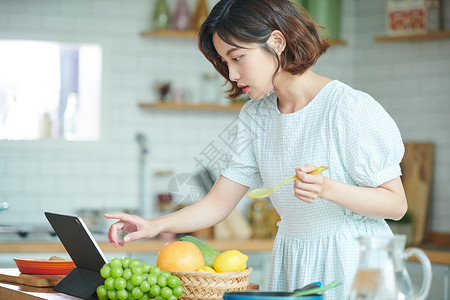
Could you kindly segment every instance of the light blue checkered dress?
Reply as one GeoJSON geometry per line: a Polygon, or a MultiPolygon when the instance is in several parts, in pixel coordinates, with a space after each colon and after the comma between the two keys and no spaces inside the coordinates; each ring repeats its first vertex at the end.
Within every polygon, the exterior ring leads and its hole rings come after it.
{"type": "MultiPolygon", "coordinates": [[[[335,80],[326,85],[305,108],[290,114],[282,114],[278,111],[276,94],[272,93],[263,99],[246,103],[240,113],[238,131],[225,150],[225,165],[221,175],[249,187],[272,187],[282,180],[295,174],[295,168],[306,164],[323,165],[330,167],[323,175],[338,181],[358,186],[375,187],[401,175],[400,162],[404,153],[404,146],[396,124],[383,108],[369,95],[335,80]]],[[[328,201],[318,198],[311,204],[303,202],[294,197],[292,181],[279,188],[270,198],[281,217],[279,229],[274,243],[268,289],[276,291],[290,291],[316,281],[326,284],[335,280],[343,282],[342,286],[325,292],[325,299],[346,299],[358,265],[359,245],[355,238],[361,235],[392,235],[391,231],[384,220],[361,216],[328,201]]]]}

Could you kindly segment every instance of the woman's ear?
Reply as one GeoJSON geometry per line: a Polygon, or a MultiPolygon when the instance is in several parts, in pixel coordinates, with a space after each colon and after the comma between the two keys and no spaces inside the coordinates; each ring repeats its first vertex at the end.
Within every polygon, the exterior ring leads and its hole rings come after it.
{"type": "Polygon", "coordinates": [[[269,45],[273,48],[278,55],[282,55],[281,54],[284,50],[286,46],[286,40],[283,34],[278,30],[274,30],[271,34],[271,35],[268,41],[269,45]]]}

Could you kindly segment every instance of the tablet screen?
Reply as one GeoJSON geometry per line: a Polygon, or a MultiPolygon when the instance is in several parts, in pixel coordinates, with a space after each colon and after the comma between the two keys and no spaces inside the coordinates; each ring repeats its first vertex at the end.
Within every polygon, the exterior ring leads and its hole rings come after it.
{"type": "Polygon", "coordinates": [[[107,261],[103,253],[88,228],[80,217],[73,215],[69,215],[49,212],[45,212],[46,217],[68,253],[77,267],[80,268],[93,271],[98,272],[107,261]]]}

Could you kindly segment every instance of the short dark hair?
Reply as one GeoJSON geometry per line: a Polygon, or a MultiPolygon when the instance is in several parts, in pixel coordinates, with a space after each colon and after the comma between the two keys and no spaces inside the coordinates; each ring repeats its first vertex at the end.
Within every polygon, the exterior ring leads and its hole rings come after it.
{"type": "Polygon", "coordinates": [[[303,73],[316,63],[317,59],[328,49],[329,43],[320,37],[316,28],[318,26],[311,19],[306,11],[299,5],[294,6],[289,0],[221,0],[214,7],[200,29],[198,35],[198,48],[224,78],[231,83],[231,87],[228,91],[228,98],[235,98],[243,94],[237,83],[230,81],[228,68],[218,55],[213,43],[213,34],[216,33],[225,42],[236,47],[243,48],[235,42],[255,42],[260,44],[262,49],[275,56],[278,62],[277,72],[280,68],[294,75],[303,73]],[[274,30],[279,30],[284,36],[286,40],[286,47],[280,59],[276,53],[266,42],[274,30]]]}

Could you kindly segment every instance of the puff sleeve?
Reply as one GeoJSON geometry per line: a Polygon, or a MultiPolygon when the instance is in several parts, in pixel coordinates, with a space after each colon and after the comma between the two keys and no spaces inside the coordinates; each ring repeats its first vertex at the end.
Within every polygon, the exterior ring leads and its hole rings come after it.
{"type": "Polygon", "coordinates": [[[358,186],[371,187],[376,187],[401,175],[400,163],[404,154],[404,145],[398,128],[395,122],[379,103],[373,99],[370,95],[359,91],[356,91],[346,94],[341,98],[336,110],[336,122],[335,127],[338,147],[341,159],[344,166],[349,175],[358,186]]]}

